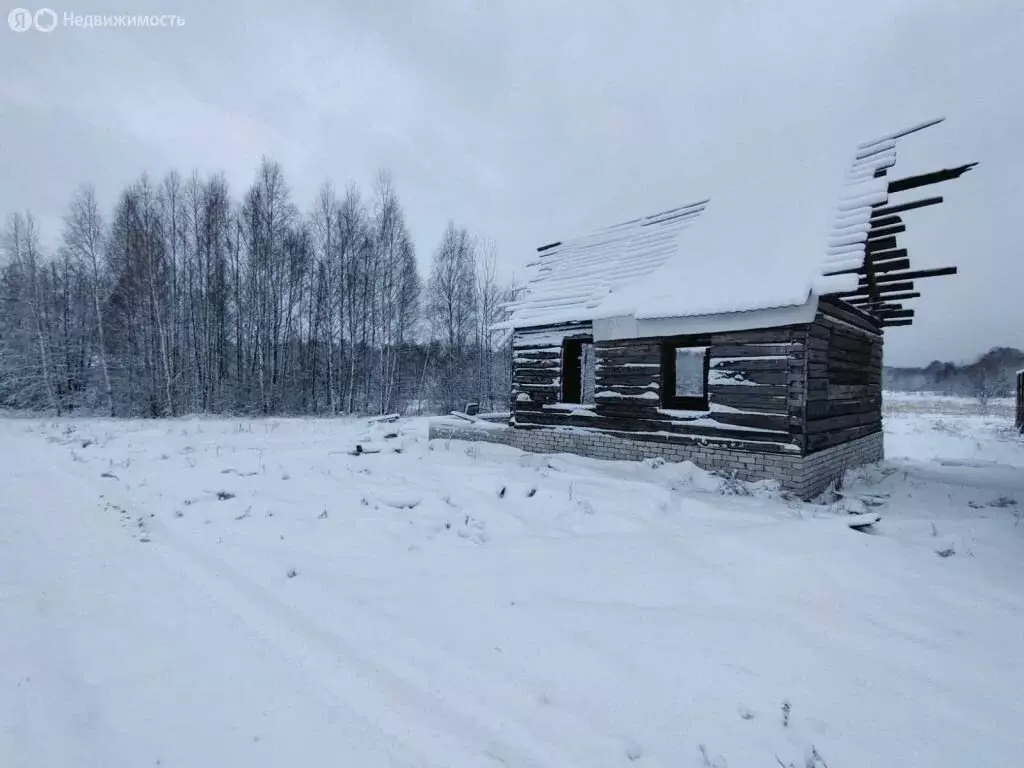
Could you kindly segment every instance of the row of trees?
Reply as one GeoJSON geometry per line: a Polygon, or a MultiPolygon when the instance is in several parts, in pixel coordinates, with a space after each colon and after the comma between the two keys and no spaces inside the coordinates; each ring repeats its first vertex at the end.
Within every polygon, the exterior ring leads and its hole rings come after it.
{"type": "Polygon", "coordinates": [[[340,195],[326,182],[311,212],[303,216],[293,203],[279,164],[264,158],[254,182],[240,201],[232,200],[224,176],[183,178],[174,171],[155,184],[145,175],[123,190],[108,221],[89,186],[77,190],[66,213],[60,245],[53,254],[42,253],[39,230],[31,214],[12,214],[0,235],[0,406],[64,411],[82,409],[120,416],[159,416],[203,412],[322,414],[446,410],[480,399],[485,407],[500,407],[507,394],[509,355],[496,347],[489,330],[510,290],[497,282],[494,250],[450,223],[435,253],[428,280],[422,280],[403,210],[389,174],[382,171],[368,199],[353,185],[340,195]]]}
{"type": "Polygon", "coordinates": [[[924,368],[884,368],[883,383],[886,389],[897,391],[909,391],[932,392],[948,395],[969,396],[976,397],[984,408],[990,398],[1011,397],[1015,394],[1016,372],[1024,367],[1024,351],[1006,347],[994,347],[971,362],[960,364],[949,362],[934,361],[924,368]]]}

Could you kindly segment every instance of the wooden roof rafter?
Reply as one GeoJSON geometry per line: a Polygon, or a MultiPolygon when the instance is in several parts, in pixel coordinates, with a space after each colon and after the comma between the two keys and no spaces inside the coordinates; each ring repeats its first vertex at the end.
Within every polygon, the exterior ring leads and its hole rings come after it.
{"type": "MultiPolygon", "coordinates": [[[[913,280],[957,274],[956,266],[912,271],[907,248],[899,246],[897,237],[906,231],[905,213],[944,202],[940,196],[895,203],[891,199],[892,195],[959,178],[978,164],[967,163],[954,167],[887,181],[884,198],[871,202],[870,212],[862,213],[859,221],[867,220],[866,232],[861,228],[861,236],[832,241],[829,257],[822,274],[826,276],[858,275],[858,289],[829,294],[873,316],[885,327],[911,325],[915,310],[904,308],[900,302],[920,297],[920,293],[914,290],[913,280]]],[[[894,164],[898,139],[942,122],[944,118],[937,118],[858,146],[848,179],[849,184],[859,184],[866,180],[883,183],[894,164]]],[[[837,227],[844,228],[850,214],[841,211],[837,227]]]]}

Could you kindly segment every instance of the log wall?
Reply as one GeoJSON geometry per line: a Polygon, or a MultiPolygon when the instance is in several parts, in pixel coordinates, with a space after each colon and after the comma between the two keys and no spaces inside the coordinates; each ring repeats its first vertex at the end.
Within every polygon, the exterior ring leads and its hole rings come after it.
{"type": "Polygon", "coordinates": [[[513,424],[523,428],[565,426],[595,429],[625,438],[666,443],[697,441],[753,452],[810,454],[881,431],[882,332],[876,319],[838,300],[823,298],[813,324],[678,338],[651,338],[597,342],[596,346],[595,407],[561,404],[562,338],[590,337],[591,325],[584,323],[517,331],[513,339],[513,383],[511,409],[513,424]],[[702,411],[677,411],[662,407],[661,351],[663,344],[674,341],[709,347],[708,408],[702,411]]]}
{"type": "Polygon", "coordinates": [[[882,371],[883,339],[878,320],[840,301],[821,299],[816,320],[807,328],[806,351],[806,397],[802,410],[803,452],[811,453],[882,431],[882,371]]]}
{"type": "Polygon", "coordinates": [[[588,338],[592,332],[590,323],[573,323],[517,331],[513,334],[512,345],[513,360],[510,411],[513,423],[519,426],[531,425],[536,426],[592,426],[593,407],[560,408],[562,367],[562,343],[565,338],[588,338]]]}
{"type": "Polygon", "coordinates": [[[561,342],[559,335],[590,335],[589,326],[575,325],[535,329],[515,333],[512,404],[513,422],[520,427],[570,426],[597,429],[625,437],[655,442],[695,441],[720,443],[736,449],[763,452],[801,452],[800,407],[803,397],[806,326],[794,326],[685,338],[686,343],[709,347],[709,404],[705,411],[678,411],[662,408],[661,351],[663,343],[677,339],[651,338],[596,343],[595,408],[560,406],[561,342]]]}

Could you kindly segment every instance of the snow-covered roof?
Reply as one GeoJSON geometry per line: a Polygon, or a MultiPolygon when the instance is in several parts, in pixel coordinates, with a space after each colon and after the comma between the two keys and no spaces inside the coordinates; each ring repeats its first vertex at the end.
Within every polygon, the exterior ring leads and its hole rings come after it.
{"type": "Polygon", "coordinates": [[[853,158],[806,157],[800,147],[756,149],[741,179],[713,180],[715,186],[729,185],[700,201],[599,230],[593,234],[541,248],[528,283],[516,300],[507,305],[509,316],[495,327],[507,329],[626,316],[644,319],[717,315],[804,305],[814,296],[853,290],[858,286],[858,275],[829,273],[862,268],[873,206],[887,203],[889,179],[880,175],[895,163],[897,142],[903,136],[939,122],[940,118],[857,145],[853,158]]]}
{"type": "Polygon", "coordinates": [[[565,321],[591,319],[611,293],[658,269],[679,252],[679,233],[700,217],[708,200],[693,203],[605,228],[586,236],[544,247],[538,260],[528,265],[535,270],[526,287],[526,294],[508,307],[513,313],[512,319],[501,327],[525,327],[565,321]]]}

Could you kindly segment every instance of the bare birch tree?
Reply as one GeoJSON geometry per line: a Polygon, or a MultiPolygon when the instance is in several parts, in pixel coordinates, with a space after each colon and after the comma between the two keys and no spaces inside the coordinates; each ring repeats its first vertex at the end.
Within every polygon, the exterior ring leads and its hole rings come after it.
{"type": "Polygon", "coordinates": [[[105,336],[103,307],[105,303],[108,279],[103,265],[105,241],[104,225],[93,187],[88,185],[80,188],[72,199],[69,211],[64,220],[63,246],[70,257],[80,262],[88,272],[89,286],[95,318],[97,335],[96,353],[102,374],[103,394],[106,404],[106,410],[109,416],[115,416],[114,398],[109,369],[105,336]]]}

